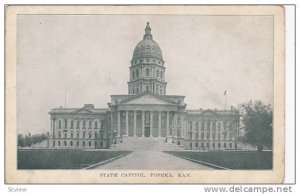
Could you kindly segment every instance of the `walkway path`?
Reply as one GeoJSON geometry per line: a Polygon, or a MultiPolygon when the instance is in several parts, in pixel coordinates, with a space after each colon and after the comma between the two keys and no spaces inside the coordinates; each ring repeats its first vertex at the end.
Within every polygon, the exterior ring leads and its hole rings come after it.
{"type": "Polygon", "coordinates": [[[104,165],[98,167],[98,169],[133,169],[140,170],[140,169],[147,170],[151,170],[149,169],[156,170],[189,170],[198,169],[211,170],[212,168],[196,163],[165,153],[161,151],[151,150],[137,150],[132,153],[121,158],[113,161],[104,165]]]}

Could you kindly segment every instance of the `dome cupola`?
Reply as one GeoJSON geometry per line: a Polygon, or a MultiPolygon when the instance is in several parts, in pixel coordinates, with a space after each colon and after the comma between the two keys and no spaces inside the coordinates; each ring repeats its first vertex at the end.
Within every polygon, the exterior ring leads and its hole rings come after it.
{"type": "Polygon", "coordinates": [[[137,60],[143,58],[154,58],[159,60],[163,60],[162,52],[159,46],[153,39],[153,37],[151,33],[151,28],[149,24],[149,22],[148,21],[145,29],[145,33],[143,39],[137,45],[134,50],[132,61],[137,60]]]}
{"type": "Polygon", "coordinates": [[[128,84],[128,93],[131,94],[136,95],[146,91],[149,91],[161,95],[166,95],[166,87],[167,83],[165,80],[165,68],[161,50],[159,46],[153,39],[151,32],[151,28],[148,21],[147,23],[143,39],[137,45],[134,50],[130,68],[130,78],[128,84]]]}

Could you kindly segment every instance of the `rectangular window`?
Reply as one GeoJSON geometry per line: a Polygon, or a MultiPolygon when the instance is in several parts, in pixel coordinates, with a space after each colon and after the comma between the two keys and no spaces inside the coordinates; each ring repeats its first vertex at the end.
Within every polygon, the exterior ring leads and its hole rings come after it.
{"type": "Polygon", "coordinates": [[[92,121],[89,121],[89,129],[93,128],[92,127],[92,121]]]}
{"type": "Polygon", "coordinates": [[[103,142],[101,140],[100,145],[102,148],[103,146],[103,142]]]}
{"type": "Polygon", "coordinates": [[[75,128],[74,127],[74,122],[75,121],[71,120],[71,129],[75,128]]]}
{"type": "Polygon", "coordinates": [[[98,122],[96,120],[94,124],[94,129],[97,129],[98,127],[98,122]]]}
{"type": "Polygon", "coordinates": [[[67,138],[67,133],[64,133],[64,138],[67,138]]]}
{"type": "Polygon", "coordinates": [[[67,146],[67,142],[65,140],[64,142],[64,146],[67,146]]]}
{"type": "Polygon", "coordinates": [[[89,147],[91,147],[91,141],[89,141],[89,147]]]}
{"type": "Polygon", "coordinates": [[[94,133],[95,137],[96,139],[97,137],[97,132],[94,133]]]}
{"type": "Polygon", "coordinates": [[[58,128],[61,129],[61,120],[59,120],[59,124],[58,128]]]}
{"type": "Polygon", "coordinates": [[[60,141],[58,141],[58,146],[60,146],[60,141]]]}
{"type": "Polygon", "coordinates": [[[209,142],[208,144],[207,142],[207,148],[211,147],[210,146],[209,142]]]}
{"type": "Polygon", "coordinates": [[[90,131],[88,135],[89,135],[89,138],[92,138],[92,133],[90,131]]]}
{"type": "Polygon", "coordinates": [[[70,141],[70,146],[73,146],[73,141],[70,141]]]}
{"type": "Polygon", "coordinates": [[[82,145],[83,143],[83,147],[85,147],[85,141],[83,141],[82,145]]]}
{"type": "Polygon", "coordinates": [[[53,143],[52,147],[55,147],[55,141],[53,141],[53,143]]]}
{"type": "Polygon", "coordinates": [[[83,121],[83,129],[87,128],[86,127],[86,121],[83,121]]]}
{"type": "Polygon", "coordinates": [[[63,128],[67,129],[67,119],[64,120],[65,127],[63,128]]]}
{"type": "Polygon", "coordinates": [[[71,132],[71,138],[73,138],[73,132],[71,132]]]}
{"type": "Polygon", "coordinates": [[[59,131],[59,138],[61,138],[61,131],[59,131]]]}
{"type": "Polygon", "coordinates": [[[226,143],[224,143],[224,148],[226,148],[226,143]]]}
{"type": "Polygon", "coordinates": [[[77,148],[79,145],[79,141],[77,141],[76,144],[77,148]]]}
{"type": "Polygon", "coordinates": [[[76,137],[79,138],[79,132],[78,130],[77,135],[76,137]]]}
{"type": "Polygon", "coordinates": [[[101,129],[104,129],[104,120],[101,120],[101,129]]]}
{"type": "Polygon", "coordinates": [[[82,138],[85,138],[86,133],[87,132],[83,131],[83,135],[82,138]]]}
{"type": "Polygon", "coordinates": [[[76,128],[79,129],[80,127],[80,121],[77,121],[77,125],[76,128]]]}

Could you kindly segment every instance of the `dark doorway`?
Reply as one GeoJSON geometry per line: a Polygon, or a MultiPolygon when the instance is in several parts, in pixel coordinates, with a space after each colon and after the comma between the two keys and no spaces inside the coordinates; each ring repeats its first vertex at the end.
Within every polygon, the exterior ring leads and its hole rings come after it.
{"type": "Polygon", "coordinates": [[[150,137],[150,127],[145,127],[145,137],[150,137]]]}

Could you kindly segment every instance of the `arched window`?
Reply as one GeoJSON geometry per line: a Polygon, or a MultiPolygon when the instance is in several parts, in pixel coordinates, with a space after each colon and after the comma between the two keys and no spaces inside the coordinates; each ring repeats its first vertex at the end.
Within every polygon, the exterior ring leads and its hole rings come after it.
{"type": "Polygon", "coordinates": [[[147,67],[146,72],[146,76],[150,76],[150,71],[147,67]]]}

